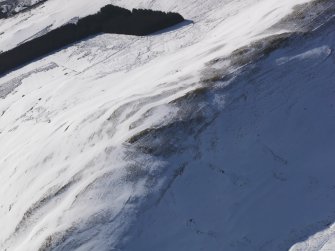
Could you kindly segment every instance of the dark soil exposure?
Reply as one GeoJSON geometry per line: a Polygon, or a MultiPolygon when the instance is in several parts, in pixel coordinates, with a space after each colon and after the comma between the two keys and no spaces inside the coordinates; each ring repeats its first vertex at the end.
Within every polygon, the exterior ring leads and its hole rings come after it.
{"type": "Polygon", "coordinates": [[[159,11],[145,10],[139,10],[135,9],[132,11],[111,5],[107,5],[101,9],[98,13],[86,17],[79,20],[76,24],[70,23],[51,31],[44,35],[22,44],[13,49],[0,54],[0,75],[30,62],[38,58],[60,49],[63,47],[81,40],[90,36],[96,35],[100,33],[110,33],[143,36],[150,34],[177,24],[185,20],[180,14],[174,13],[167,13],[159,11]]]}

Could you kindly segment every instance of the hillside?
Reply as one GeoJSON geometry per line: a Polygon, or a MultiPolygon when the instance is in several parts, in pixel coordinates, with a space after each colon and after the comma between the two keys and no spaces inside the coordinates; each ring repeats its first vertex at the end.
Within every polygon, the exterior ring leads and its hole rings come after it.
{"type": "Polygon", "coordinates": [[[334,27],[335,2],[326,0],[248,0],[240,1],[224,0],[186,1],[134,0],[93,1],[75,0],[49,0],[33,8],[0,20],[0,51],[8,51],[62,26],[98,12],[104,5],[111,4],[128,9],[147,9],[179,13],[188,21],[146,36],[134,36],[115,34],[101,34],[81,40],[0,76],[0,226],[0,250],[13,251],[79,250],[170,251],[270,251],[334,251],[335,194],[334,189],[335,112],[334,27]]]}

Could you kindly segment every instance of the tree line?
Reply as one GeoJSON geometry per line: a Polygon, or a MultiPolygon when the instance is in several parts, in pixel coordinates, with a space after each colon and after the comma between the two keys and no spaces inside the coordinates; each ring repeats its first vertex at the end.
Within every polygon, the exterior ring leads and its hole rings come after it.
{"type": "Polygon", "coordinates": [[[145,10],[135,9],[131,11],[123,8],[111,5],[108,5],[100,9],[98,13],[82,18],[76,23],[69,23],[53,30],[42,36],[33,39],[18,46],[13,49],[4,52],[0,54],[0,75],[9,71],[22,66],[30,62],[60,49],[71,44],[100,33],[109,33],[144,36],[179,23],[185,20],[179,13],[167,13],[159,11],[145,10]]]}

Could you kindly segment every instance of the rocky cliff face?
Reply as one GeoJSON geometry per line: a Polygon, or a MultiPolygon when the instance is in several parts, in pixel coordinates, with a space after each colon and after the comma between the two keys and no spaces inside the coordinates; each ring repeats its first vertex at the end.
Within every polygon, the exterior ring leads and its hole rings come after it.
{"type": "MultiPolygon", "coordinates": [[[[178,250],[280,251],[289,250],[334,250],[334,151],[335,147],[334,84],[334,1],[283,0],[203,1],[114,0],[113,4],[128,8],[141,8],[178,12],[191,22],[145,37],[104,34],[84,40],[0,77],[0,219],[0,250],[63,250],[137,250],[178,250]]],[[[79,18],[96,12],[109,1],[92,1],[72,0],[66,4],[59,0],[47,2],[30,11],[0,21],[1,49],[6,50],[79,18]]]]}

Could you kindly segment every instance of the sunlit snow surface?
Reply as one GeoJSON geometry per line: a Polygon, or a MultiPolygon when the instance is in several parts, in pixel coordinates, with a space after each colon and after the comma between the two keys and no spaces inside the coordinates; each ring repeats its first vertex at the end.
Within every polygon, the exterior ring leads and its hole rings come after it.
{"type": "MultiPolygon", "coordinates": [[[[146,8],[178,12],[194,22],[147,37],[101,35],[76,44],[2,77],[0,83],[0,250],[181,250],[289,250],[332,250],[335,203],[334,159],[335,139],[334,35],[331,28],[322,28],[312,34],[296,35],[285,46],[258,62],[242,68],[243,62],[251,62],[258,57],[252,53],[272,46],[271,38],[294,31],[300,31],[300,21],[314,17],[307,10],[300,15],[283,18],[307,4],[308,0],[176,1],[120,0],[116,1],[50,0],[43,5],[8,20],[0,20],[1,50],[5,50],[72,20],[96,12],[100,7],[110,3],[129,8],[146,8]],[[249,50],[235,50],[252,44],[249,50]],[[325,242],[329,249],[320,249],[325,242]],[[260,40],[269,42],[252,43],[260,40]]],[[[325,5],[331,1],[320,1],[312,8],[320,16],[325,5]]]]}

